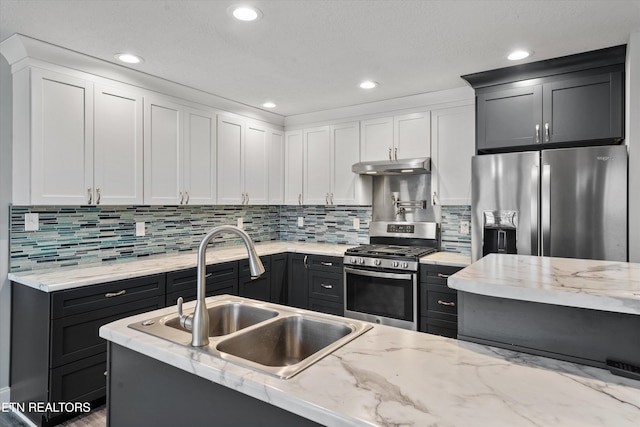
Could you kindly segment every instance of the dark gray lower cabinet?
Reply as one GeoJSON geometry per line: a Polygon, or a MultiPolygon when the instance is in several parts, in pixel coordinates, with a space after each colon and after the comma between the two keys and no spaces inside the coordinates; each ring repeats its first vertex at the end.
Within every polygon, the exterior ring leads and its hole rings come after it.
{"type": "MultiPolygon", "coordinates": [[[[206,297],[217,295],[224,294],[238,295],[238,284],[239,266],[237,261],[210,265],[206,269],[206,297]]],[[[166,292],[166,305],[169,306],[175,305],[178,297],[182,296],[185,301],[195,300],[197,293],[197,267],[188,269],[167,273],[166,292]]]]}
{"type": "MultiPolygon", "coordinates": [[[[165,303],[165,274],[156,275],[48,293],[12,282],[11,368],[11,401],[25,404],[28,409],[30,402],[54,403],[59,402],[91,402],[94,406],[104,403],[106,391],[106,341],[99,338],[98,331],[101,325],[123,318],[164,307],[165,303]]],[[[54,425],[74,416],[74,413],[47,410],[43,412],[26,411],[25,415],[38,426],[54,425]]]]}
{"type": "Polygon", "coordinates": [[[113,427],[147,426],[162,427],[173,427],[177,426],[204,427],[217,426],[276,427],[291,426],[302,427],[321,426],[312,421],[229,388],[215,383],[115,344],[109,343],[108,414],[108,426],[113,427]]]}
{"type": "Polygon", "coordinates": [[[342,316],[344,311],[343,261],[340,257],[294,254],[289,256],[289,305],[301,308],[342,316]]]}
{"type": "Polygon", "coordinates": [[[266,271],[258,278],[252,278],[250,272],[248,260],[244,260],[240,261],[239,290],[239,296],[264,301],[270,301],[271,295],[271,256],[264,256],[260,258],[266,271]]]}
{"type": "Polygon", "coordinates": [[[458,333],[458,310],[457,291],[448,287],[447,282],[448,277],[462,268],[458,267],[425,264],[420,267],[420,283],[419,287],[420,309],[420,320],[419,331],[439,335],[456,338],[458,333]]]}

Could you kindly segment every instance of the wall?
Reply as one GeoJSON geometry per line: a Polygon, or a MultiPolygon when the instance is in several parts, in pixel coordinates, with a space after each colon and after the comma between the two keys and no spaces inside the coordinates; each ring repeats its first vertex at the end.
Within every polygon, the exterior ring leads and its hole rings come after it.
{"type": "Polygon", "coordinates": [[[368,231],[369,222],[371,218],[371,207],[349,206],[334,206],[330,207],[320,206],[282,206],[280,217],[280,239],[290,241],[301,241],[342,244],[365,244],[369,242],[368,231]],[[353,229],[353,219],[358,217],[360,224],[360,230],[353,229]],[[300,228],[297,222],[299,217],[303,217],[304,225],[300,228]]]}
{"type": "Polygon", "coordinates": [[[471,217],[471,206],[441,206],[441,250],[448,252],[455,252],[471,256],[471,235],[470,231],[471,217]],[[460,221],[466,221],[469,225],[469,233],[465,234],[460,233],[460,221]]]}
{"type": "Polygon", "coordinates": [[[10,323],[11,307],[10,286],[7,277],[9,266],[9,205],[11,197],[12,119],[12,82],[10,66],[4,58],[0,55],[0,403],[9,401],[9,387],[10,339],[10,323]]]}
{"type": "Polygon", "coordinates": [[[640,52],[640,31],[631,34],[627,48],[626,93],[626,142],[629,148],[629,262],[640,262],[640,222],[636,220],[640,217],[640,170],[640,52]]]}

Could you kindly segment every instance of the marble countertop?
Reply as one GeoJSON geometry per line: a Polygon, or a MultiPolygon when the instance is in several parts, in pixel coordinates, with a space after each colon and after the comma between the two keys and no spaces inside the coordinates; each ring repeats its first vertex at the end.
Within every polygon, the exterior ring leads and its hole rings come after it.
{"type": "Polygon", "coordinates": [[[532,256],[522,255],[490,254],[448,278],[448,287],[461,291],[502,298],[630,314],[640,314],[640,264],[634,263],[532,256]]]}
{"type": "Polygon", "coordinates": [[[209,354],[183,346],[131,329],[127,325],[159,315],[173,313],[176,308],[165,308],[114,322],[100,328],[100,336],[113,342],[201,377],[236,390],[327,426],[439,426],[443,427],[494,426],[559,426],[636,426],[640,417],[640,382],[612,375],[605,370],[386,326],[378,325],[289,380],[282,380],[229,362],[209,354]]]}
{"type": "MultiPolygon", "coordinates": [[[[177,254],[158,255],[130,260],[113,262],[90,264],[85,265],[23,272],[9,273],[8,279],[46,292],[52,292],[84,286],[162,273],[197,267],[197,250],[177,254]]],[[[304,242],[271,241],[255,243],[256,251],[260,256],[288,252],[342,257],[347,249],[357,245],[346,245],[304,242]]],[[[235,260],[246,259],[247,255],[245,247],[241,244],[232,246],[212,247],[207,251],[207,264],[221,263],[235,260]]],[[[429,263],[459,266],[469,265],[470,261],[467,257],[454,253],[440,252],[421,258],[420,263],[429,263]]]]}

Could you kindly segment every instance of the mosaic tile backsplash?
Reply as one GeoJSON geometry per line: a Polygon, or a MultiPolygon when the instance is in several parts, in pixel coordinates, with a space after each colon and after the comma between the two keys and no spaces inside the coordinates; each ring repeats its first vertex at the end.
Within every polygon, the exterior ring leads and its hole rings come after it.
{"type": "MultiPolygon", "coordinates": [[[[86,264],[105,261],[119,261],[159,254],[196,250],[202,236],[213,227],[224,224],[236,224],[239,217],[243,218],[244,228],[256,242],[275,240],[300,241],[340,244],[368,244],[368,229],[372,207],[350,206],[141,206],[61,207],[13,206],[11,210],[11,272],[86,264]],[[24,231],[24,217],[25,213],[39,213],[40,231],[24,231]],[[135,237],[135,222],[146,222],[146,236],[135,237]],[[356,231],[352,223],[356,217],[361,227],[356,231]],[[298,217],[304,218],[304,226],[298,227],[298,217]]],[[[459,220],[470,220],[470,207],[442,207],[442,250],[470,254],[470,235],[459,235],[459,220]]],[[[222,235],[215,240],[217,245],[237,244],[240,240],[232,235],[222,235]]]]}

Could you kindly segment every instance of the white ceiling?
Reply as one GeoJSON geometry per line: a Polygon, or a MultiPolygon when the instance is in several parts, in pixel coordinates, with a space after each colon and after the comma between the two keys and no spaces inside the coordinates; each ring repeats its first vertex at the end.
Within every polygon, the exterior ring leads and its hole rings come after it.
{"type": "Polygon", "coordinates": [[[640,31],[640,0],[575,1],[405,0],[246,0],[263,11],[263,19],[252,23],[234,21],[227,13],[227,7],[243,1],[137,0],[130,1],[96,0],[0,0],[0,40],[18,33],[112,62],[116,52],[132,52],[144,57],[145,62],[132,68],[258,108],[267,100],[277,103],[274,113],[287,116],[464,86],[460,75],[514,65],[504,57],[511,50],[518,47],[532,49],[535,53],[528,61],[535,61],[627,43],[631,32],[640,31]],[[365,91],[357,87],[362,79],[373,79],[381,84],[376,90],[365,91]]]}

